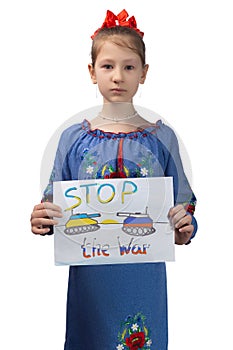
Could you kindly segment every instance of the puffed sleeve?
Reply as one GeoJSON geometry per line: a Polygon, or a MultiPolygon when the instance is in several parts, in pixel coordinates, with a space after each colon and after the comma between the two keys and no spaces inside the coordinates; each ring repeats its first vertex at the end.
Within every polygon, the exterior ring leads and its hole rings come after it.
{"type": "Polygon", "coordinates": [[[45,188],[42,199],[43,203],[45,201],[53,202],[53,182],[56,181],[61,181],[67,178],[69,175],[68,176],[69,169],[66,163],[67,163],[67,159],[68,151],[66,141],[67,137],[66,136],[66,132],[63,132],[60,138],[57,149],[53,166],[52,170],[47,187],[45,188]]]}
{"type": "Polygon", "coordinates": [[[63,131],[60,137],[55,157],[53,167],[49,181],[48,185],[44,191],[42,201],[53,201],[53,182],[58,181],[62,181],[71,180],[71,174],[69,162],[69,155],[72,150],[73,144],[78,140],[82,138],[83,134],[82,124],[80,122],[79,124],[75,124],[69,127],[63,131]]]}
{"type": "MultiPolygon", "coordinates": [[[[48,184],[43,193],[42,202],[53,202],[53,182],[57,181],[61,181],[70,180],[71,176],[70,171],[68,159],[70,150],[72,149],[72,145],[79,136],[82,129],[80,124],[77,124],[70,127],[63,131],[59,140],[58,146],[57,148],[53,166],[52,170],[48,184]]],[[[53,226],[49,226],[50,230],[47,235],[53,234],[53,226]]]]}
{"type": "Polygon", "coordinates": [[[194,216],[194,214],[196,203],[196,198],[191,188],[185,173],[184,170],[180,154],[179,146],[177,138],[173,130],[169,126],[162,124],[158,131],[158,137],[163,146],[163,149],[165,161],[165,176],[173,176],[174,195],[174,199],[175,205],[180,204],[184,205],[188,214],[192,215],[192,223],[194,227],[194,231],[191,238],[193,238],[197,231],[197,222],[194,216]]]}

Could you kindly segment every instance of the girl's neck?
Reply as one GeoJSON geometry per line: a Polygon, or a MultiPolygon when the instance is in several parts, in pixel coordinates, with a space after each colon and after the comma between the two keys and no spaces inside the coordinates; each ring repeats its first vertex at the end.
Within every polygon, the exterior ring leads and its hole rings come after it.
{"type": "Polygon", "coordinates": [[[144,129],[152,124],[150,123],[139,115],[135,109],[132,103],[104,103],[103,107],[100,113],[93,119],[90,122],[91,129],[100,129],[107,132],[126,132],[126,133],[139,130],[140,129],[144,129]]]}
{"type": "Polygon", "coordinates": [[[105,118],[108,120],[112,120],[114,122],[120,122],[128,119],[134,116],[135,116],[136,111],[132,103],[119,102],[117,103],[104,103],[103,106],[102,110],[100,113],[100,117],[105,118]]]}

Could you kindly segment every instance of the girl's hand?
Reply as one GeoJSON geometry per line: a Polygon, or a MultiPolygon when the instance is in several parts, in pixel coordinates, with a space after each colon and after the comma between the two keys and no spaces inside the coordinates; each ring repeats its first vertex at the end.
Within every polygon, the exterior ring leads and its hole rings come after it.
{"type": "Polygon", "coordinates": [[[35,234],[39,234],[43,235],[49,232],[51,228],[47,227],[44,226],[48,226],[55,225],[59,222],[53,219],[55,217],[60,218],[64,215],[62,215],[62,211],[60,207],[52,203],[48,202],[44,202],[35,206],[31,215],[31,231],[35,234]]]}
{"type": "Polygon", "coordinates": [[[191,215],[187,214],[187,213],[183,205],[180,204],[170,209],[168,216],[168,219],[169,217],[171,223],[175,230],[175,243],[180,245],[189,243],[191,237],[194,230],[194,226],[191,224],[192,220],[192,219],[191,215]]]}

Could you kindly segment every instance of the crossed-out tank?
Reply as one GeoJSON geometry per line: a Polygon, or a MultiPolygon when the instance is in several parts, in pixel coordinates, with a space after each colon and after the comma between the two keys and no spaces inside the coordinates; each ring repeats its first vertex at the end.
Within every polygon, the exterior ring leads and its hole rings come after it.
{"type": "Polygon", "coordinates": [[[93,219],[93,218],[102,216],[98,213],[89,214],[85,213],[81,213],[73,214],[73,211],[72,214],[67,222],[65,226],[66,227],[64,231],[67,235],[74,235],[83,233],[92,232],[98,230],[100,227],[97,220],[93,219]]]}
{"type": "Polygon", "coordinates": [[[153,226],[153,221],[149,216],[147,212],[147,208],[146,207],[145,213],[137,212],[133,213],[123,212],[119,212],[118,211],[117,216],[126,217],[125,221],[124,219],[122,230],[126,233],[132,235],[138,236],[142,236],[149,235],[155,232],[155,228],[153,226]]]}

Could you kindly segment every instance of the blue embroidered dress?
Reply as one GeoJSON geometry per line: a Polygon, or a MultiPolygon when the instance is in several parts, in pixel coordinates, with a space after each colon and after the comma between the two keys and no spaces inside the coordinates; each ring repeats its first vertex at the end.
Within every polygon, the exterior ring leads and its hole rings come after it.
{"type": "MultiPolygon", "coordinates": [[[[166,270],[164,263],[150,263],[146,264],[132,264],[81,266],[70,266],[67,306],[67,320],[65,350],[135,350],[139,349],[156,350],[166,350],[168,346],[167,301],[166,270]]],[[[59,143],[50,182],[44,193],[44,200],[52,200],[52,181],[120,177],[138,177],[173,176],[175,204],[182,203],[186,205],[187,211],[193,214],[196,200],[184,173],[180,157],[177,139],[172,129],[160,121],[146,129],[128,133],[112,133],[99,130],[91,130],[88,121],[84,120],[82,123],[71,126],[62,133],[59,143]]],[[[192,223],[195,228],[192,239],[196,233],[197,227],[195,219],[192,215],[192,223]]]]}

